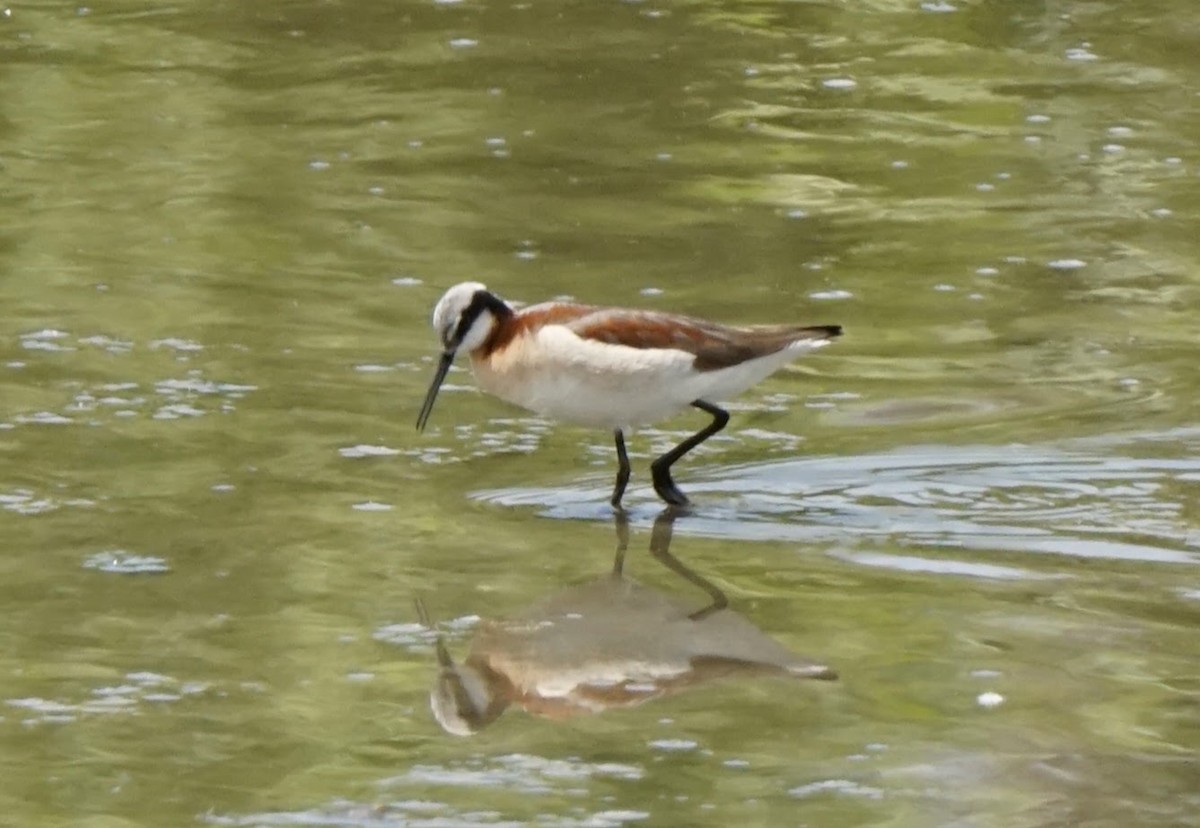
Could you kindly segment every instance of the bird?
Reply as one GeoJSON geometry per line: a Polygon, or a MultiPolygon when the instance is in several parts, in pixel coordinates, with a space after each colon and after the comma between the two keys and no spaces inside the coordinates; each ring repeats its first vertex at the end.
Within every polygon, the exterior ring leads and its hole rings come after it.
{"type": "Polygon", "coordinates": [[[712,422],[651,462],[652,485],[663,502],[683,508],[690,501],[674,482],[670,469],[681,457],[726,427],[730,414],[716,403],[740,394],[802,354],[827,345],[843,333],[840,325],[731,326],[683,315],[631,308],[595,306],[568,301],[553,301],[517,308],[477,281],[452,285],[434,306],[431,322],[443,349],[415,425],[423,432],[440,388],[458,352],[466,351],[478,386],[494,396],[545,417],[575,425],[612,430],[619,464],[610,503],[619,510],[631,473],[624,437],[626,430],[656,422],[692,407],[709,414],[712,422]]]}

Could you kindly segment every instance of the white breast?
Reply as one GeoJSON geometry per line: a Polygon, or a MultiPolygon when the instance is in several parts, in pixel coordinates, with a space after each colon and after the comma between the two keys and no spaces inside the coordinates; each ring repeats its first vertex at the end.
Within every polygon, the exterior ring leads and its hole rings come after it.
{"type": "Polygon", "coordinates": [[[485,360],[472,356],[472,369],[481,387],[495,396],[544,416],[569,423],[614,429],[650,424],[685,409],[697,398],[715,402],[738,395],[805,351],[826,343],[804,341],[777,353],[728,368],[705,372],[694,370],[692,353],[671,349],[643,349],[582,339],[564,326],[550,325],[518,338],[485,360]]]}

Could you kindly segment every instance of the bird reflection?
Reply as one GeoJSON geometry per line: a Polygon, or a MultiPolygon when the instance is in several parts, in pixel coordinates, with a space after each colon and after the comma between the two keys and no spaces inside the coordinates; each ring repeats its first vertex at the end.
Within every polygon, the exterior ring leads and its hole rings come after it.
{"type": "MultiPolygon", "coordinates": [[[[654,520],[649,552],[660,563],[707,595],[708,602],[696,609],[693,602],[640,584],[623,575],[630,529],[624,511],[616,512],[617,550],[611,574],[554,593],[510,620],[483,621],[473,638],[465,661],[456,665],[440,635],[437,639],[438,680],[431,694],[431,708],[439,724],[449,733],[466,737],[488,726],[514,704],[533,714],[556,719],[636,706],[724,677],[770,675],[829,680],[838,677],[831,669],[792,652],[727,607],[727,598],[718,587],[679,561],[669,550],[676,510],[668,508],[654,520]]],[[[432,626],[422,603],[417,602],[423,625],[432,626]]]]}

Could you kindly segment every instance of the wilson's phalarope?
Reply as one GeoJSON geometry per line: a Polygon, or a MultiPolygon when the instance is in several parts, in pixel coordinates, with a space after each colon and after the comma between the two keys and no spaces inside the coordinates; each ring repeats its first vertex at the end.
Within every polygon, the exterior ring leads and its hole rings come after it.
{"type": "Polygon", "coordinates": [[[651,463],[653,486],[663,500],[678,506],[689,502],[673,481],[669,469],[678,459],[726,426],[730,415],[712,402],[740,394],[801,354],[825,345],[842,333],[840,325],[732,327],[690,317],[636,309],[596,307],[566,302],[551,302],[515,309],[480,283],[467,281],[450,288],[436,304],[431,321],[445,348],[417,419],[417,429],[424,430],[440,387],[459,349],[467,350],[478,385],[491,394],[539,414],[564,422],[613,429],[619,464],[611,504],[618,508],[631,473],[623,435],[626,428],[653,423],[693,405],[711,415],[713,422],[651,463]]]}

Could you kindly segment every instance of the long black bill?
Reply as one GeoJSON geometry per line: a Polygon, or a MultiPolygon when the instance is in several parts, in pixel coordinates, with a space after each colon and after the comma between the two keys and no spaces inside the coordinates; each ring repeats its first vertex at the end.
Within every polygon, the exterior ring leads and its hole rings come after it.
{"type": "Polygon", "coordinates": [[[419,431],[423,431],[431,412],[439,390],[446,376],[455,356],[454,350],[443,353],[419,414],[416,425],[419,431]]]}

